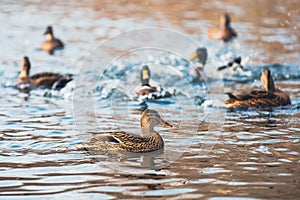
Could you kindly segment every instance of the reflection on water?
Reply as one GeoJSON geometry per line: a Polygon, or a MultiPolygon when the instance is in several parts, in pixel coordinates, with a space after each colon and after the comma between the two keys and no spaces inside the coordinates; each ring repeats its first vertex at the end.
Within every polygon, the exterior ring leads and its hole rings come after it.
{"type": "MultiPolygon", "coordinates": [[[[68,1],[24,1],[17,4],[9,1],[2,1],[0,8],[0,22],[4,31],[0,32],[1,42],[0,57],[0,75],[2,80],[0,84],[0,196],[4,198],[13,197],[18,198],[22,195],[29,199],[42,198],[62,198],[112,199],[117,198],[136,199],[140,197],[186,199],[223,199],[242,198],[253,199],[270,198],[279,199],[284,198],[295,199],[300,196],[299,183],[300,102],[299,35],[299,4],[297,0],[285,1],[233,1],[199,2],[194,0],[173,2],[165,1],[121,1],[117,2],[85,0],[80,2],[68,1]],[[208,47],[208,62],[204,71],[210,79],[208,85],[195,85],[200,99],[214,92],[219,93],[244,89],[244,83],[259,87],[257,79],[263,67],[267,65],[273,73],[278,87],[290,94],[292,105],[288,107],[265,110],[229,111],[195,104],[194,99],[189,99],[184,87],[187,80],[178,78],[187,76],[189,64],[186,60],[164,52],[139,51],[139,57],[123,56],[106,70],[108,87],[95,86],[95,106],[92,112],[83,114],[74,122],[72,100],[73,82],[60,92],[37,89],[27,94],[21,93],[13,87],[20,68],[19,60],[25,55],[32,57],[32,72],[51,71],[63,74],[74,73],[76,78],[84,60],[98,43],[123,31],[146,26],[155,26],[168,27],[189,35],[203,46],[208,47]],[[155,155],[88,152],[77,147],[83,142],[89,139],[91,135],[75,130],[76,125],[85,122],[79,128],[96,132],[123,130],[130,132],[139,132],[139,121],[141,113],[141,105],[135,101],[118,101],[124,97],[111,88],[120,74],[113,73],[118,69],[131,70],[130,79],[138,78],[138,71],[132,70],[132,66],[138,66],[142,63],[150,63],[154,66],[153,80],[167,87],[176,87],[178,95],[165,101],[148,103],[148,107],[157,109],[163,118],[174,124],[174,128],[158,128],[166,144],[165,150],[155,155]],[[238,32],[238,38],[229,44],[208,40],[205,34],[209,27],[216,24],[220,14],[226,10],[232,15],[232,27],[238,32]],[[241,56],[245,61],[245,67],[251,75],[242,76],[226,75],[225,89],[220,87],[213,70],[222,65],[235,56],[241,56]],[[47,25],[53,25],[56,33],[66,44],[66,48],[53,56],[37,50],[44,38],[42,34],[47,25]],[[162,68],[170,70],[170,74],[164,74],[162,68]],[[112,94],[119,98],[111,99],[112,94]]],[[[187,55],[193,53],[195,49],[187,49],[187,55]]],[[[217,98],[225,98],[222,94],[217,98]]]]}

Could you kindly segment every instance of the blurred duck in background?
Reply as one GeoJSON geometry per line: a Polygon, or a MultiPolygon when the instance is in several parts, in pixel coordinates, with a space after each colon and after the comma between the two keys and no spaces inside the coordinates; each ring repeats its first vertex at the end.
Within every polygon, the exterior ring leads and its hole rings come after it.
{"type": "Polygon", "coordinates": [[[231,20],[229,15],[228,13],[224,13],[220,18],[219,22],[219,26],[213,27],[208,30],[207,35],[208,38],[218,40],[223,40],[224,42],[228,42],[232,40],[233,38],[237,36],[237,33],[231,28],[230,24],[231,20]]]}
{"type": "Polygon", "coordinates": [[[141,78],[141,86],[136,90],[136,94],[138,95],[139,100],[143,101],[146,100],[150,100],[162,98],[167,98],[173,96],[173,92],[166,91],[162,88],[159,86],[154,86],[150,85],[151,72],[150,71],[149,67],[146,65],[145,64],[142,68],[140,76],[141,78]]]}
{"type": "Polygon", "coordinates": [[[243,67],[241,63],[242,60],[241,57],[236,57],[225,65],[218,67],[218,71],[221,71],[225,69],[232,68],[235,72],[238,68],[243,69],[243,67]]]}
{"type": "Polygon", "coordinates": [[[290,105],[291,103],[289,96],[287,94],[275,87],[275,84],[273,78],[269,69],[268,68],[264,68],[261,77],[261,82],[264,88],[264,90],[258,90],[246,91],[234,93],[226,93],[229,97],[229,99],[225,101],[226,107],[229,108],[247,108],[256,107],[260,108],[267,107],[273,107],[290,105]]]}
{"type": "Polygon", "coordinates": [[[209,78],[214,78],[212,79],[218,78],[229,79],[233,77],[233,76],[242,77],[242,76],[251,77],[252,73],[249,71],[245,71],[243,65],[241,64],[246,62],[247,60],[242,60],[242,58],[240,57],[236,57],[232,59],[225,65],[223,65],[217,68],[210,63],[207,70],[207,67],[205,67],[207,60],[208,55],[207,53],[207,49],[204,47],[200,47],[202,48],[197,48],[197,49],[194,54],[190,57],[190,61],[196,60],[195,68],[190,71],[189,74],[193,77],[192,82],[196,82],[203,81],[203,79],[201,79],[200,72],[204,72],[209,78]]]}
{"type": "Polygon", "coordinates": [[[190,61],[196,60],[197,58],[197,62],[195,66],[196,67],[191,70],[190,70],[189,74],[193,77],[192,82],[199,82],[201,77],[200,72],[203,71],[205,65],[207,60],[207,49],[204,47],[200,47],[202,48],[197,48],[193,55],[190,57],[190,61]]]}
{"type": "Polygon", "coordinates": [[[204,47],[200,47],[202,48],[197,48],[193,55],[190,57],[190,61],[192,61],[196,59],[198,59],[197,61],[197,65],[196,67],[200,69],[203,69],[205,64],[206,64],[207,58],[207,49],[204,47]]]}
{"type": "Polygon", "coordinates": [[[26,56],[22,58],[21,66],[22,66],[19,77],[17,78],[17,82],[20,89],[26,88],[26,89],[30,88],[39,87],[49,88],[58,90],[64,87],[68,82],[72,80],[72,79],[71,75],[66,75],[66,76],[58,74],[58,73],[47,72],[43,72],[35,74],[30,76],[30,72],[31,64],[28,57],[26,56]]]}
{"type": "Polygon", "coordinates": [[[53,55],[55,50],[63,49],[64,47],[64,45],[62,41],[54,36],[53,30],[51,26],[49,26],[46,29],[45,33],[44,31],[44,36],[45,34],[47,38],[46,39],[42,44],[40,48],[41,50],[46,51],[51,55],[53,55]]]}

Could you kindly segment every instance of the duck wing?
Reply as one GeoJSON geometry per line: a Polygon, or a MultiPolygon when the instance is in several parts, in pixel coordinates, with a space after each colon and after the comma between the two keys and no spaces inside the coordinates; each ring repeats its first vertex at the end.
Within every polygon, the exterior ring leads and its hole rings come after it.
{"type": "Polygon", "coordinates": [[[47,72],[40,72],[42,73],[38,73],[31,76],[30,77],[31,80],[36,80],[40,78],[44,78],[49,77],[47,78],[53,77],[62,78],[63,76],[57,73],[47,72]]]}
{"type": "Polygon", "coordinates": [[[224,65],[219,67],[218,66],[217,70],[220,71],[225,69],[229,67],[228,65],[224,65]]]}
{"type": "Polygon", "coordinates": [[[140,96],[143,95],[149,95],[151,93],[157,92],[162,89],[158,86],[143,85],[136,90],[136,94],[140,96]]]}
{"type": "Polygon", "coordinates": [[[248,93],[247,92],[233,93],[227,93],[229,97],[229,99],[224,103],[229,107],[272,107],[289,105],[290,101],[289,96],[282,92],[274,92],[276,93],[258,90],[255,90],[248,93]]]}
{"type": "Polygon", "coordinates": [[[251,93],[253,92],[248,93],[250,92],[240,92],[232,93],[228,92],[230,93],[224,93],[227,94],[230,99],[234,100],[238,100],[242,101],[247,100],[253,98],[253,95],[251,93]]]}
{"type": "Polygon", "coordinates": [[[67,83],[73,80],[72,76],[65,76],[61,78],[54,82],[53,86],[52,84],[52,89],[57,90],[59,90],[66,86],[67,83]]]}
{"type": "Polygon", "coordinates": [[[147,138],[142,137],[138,135],[129,134],[125,132],[111,132],[107,133],[104,133],[95,135],[89,143],[94,145],[92,146],[98,146],[102,145],[106,143],[105,148],[113,147],[113,148],[117,149],[121,149],[132,152],[144,152],[153,150],[154,149],[149,149],[147,145],[145,144],[149,143],[149,139],[147,138]]]}
{"type": "Polygon", "coordinates": [[[63,49],[64,48],[64,44],[60,39],[56,38],[55,39],[53,42],[55,50],[56,49],[63,49]]]}
{"type": "Polygon", "coordinates": [[[64,76],[57,73],[47,72],[41,72],[43,73],[38,73],[30,77],[31,81],[32,84],[36,86],[43,86],[48,88],[59,89],[60,89],[65,86],[68,82],[72,80],[72,77],[68,75],[69,76],[64,76]]]}
{"type": "Polygon", "coordinates": [[[230,93],[226,93],[230,99],[235,100],[244,101],[252,99],[273,99],[277,96],[273,93],[268,92],[261,90],[252,90],[254,91],[247,92],[243,91],[243,92],[230,93]]]}
{"type": "Polygon", "coordinates": [[[99,135],[103,140],[103,137],[105,137],[107,142],[119,143],[119,144],[127,146],[128,145],[136,144],[146,142],[148,141],[147,138],[142,137],[138,135],[129,134],[125,132],[111,132],[109,133],[99,134],[99,135]]]}

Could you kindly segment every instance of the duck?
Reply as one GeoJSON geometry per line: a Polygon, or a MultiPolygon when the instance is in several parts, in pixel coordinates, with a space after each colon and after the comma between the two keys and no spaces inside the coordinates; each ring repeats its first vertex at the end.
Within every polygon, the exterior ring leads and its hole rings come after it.
{"type": "Polygon", "coordinates": [[[30,85],[30,87],[39,87],[50,88],[58,90],[64,87],[68,82],[72,80],[72,76],[70,75],[62,75],[57,73],[47,72],[43,72],[35,74],[30,76],[30,72],[31,64],[29,58],[26,56],[24,56],[21,62],[22,67],[20,71],[19,77],[17,78],[17,82],[18,86],[25,85],[30,85]]]}
{"type": "Polygon", "coordinates": [[[148,65],[144,65],[140,73],[141,82],[141,86],[135,90],[136,94],[140,100],[150,100],[162,98],[167,98],[173,96],[172,92],[166,91],[164,89],[159,86],[151,86],[149,82],[150,82],[151,74],[150,69],[148,65]]]}
{"type": "Polygon", "coordinates": [[[225,65],[218,67],[218,69],[216,70],[221,71],[225,69],[230,68],[231,68],[235,71],[239,68],[243,70],[244,68],[241,63],[242,59],[241,57],[236,57],[230,61],[225,65]]]}
{"type": "Polygon", "coordinates": [[[190,58],[189,60],[192,61],[196,59],[198,59],[194,69],[193,67],[193,69],[189,71],[189,73],[193,78],[192,77],[192,82],[200,82],[200,78],[201,78],[200,72],[203,71],[205,65],[207,60],[207,49],[204,47],[200,47],[196,49],[196,50],[190,58]]]}
{"type": "Polygon", "coordinates": [[[233,38],[237,37],[237,33],[235,31],[230,25],[231,20],[229,15],[228,13],[224,13],[220,18],[219,22],[219,26],[213,27],[210,28],[207,33],[207,37],[211,39],[219,40],[223,40],[224,42],[228,42],[232,40],[233,38]]]}
{"type": "Polygon", "coordinates": [[[94,150],[124,150],[128,152],[140,153],[144,153],[156,151],[164,148],[164,141],[160,134],[154,130],[155,126],[160,124],[169,127],[173,127],[169,122],[164,121],[156,110],[148,109],[143,111],[140,121],[141,130],[141,134],[132,134],[121,131],[117,132],[110,132],[95,134],[92,139],[86,142],[83,146],[85,149],[94,150]]]}
{"type": "Polygon", "coordinates": [[[211,78],[214,79],[214,78],[222,76],[224,80],[231,80],[233,76],[242,77],[248,77],[253,76],[251,72],[245,70],[242,64],[242,58],[240,57],[235,57],[229,61],[226,65],[219,66],[216,70],[209,70],[216,67],[210,63],[207,69],[205,66],[208,65],[206,64],[208,55],[207,53],[207,49],[204,47],[200,47],[196,49],[196,50],[188,60],[192,61],[197,59],[197,61],[194,68],[193,69],[189,71],[189,75],[191,75],[192,79],[191,83],[199,82],[203,81],[203,80],[200,73],[203,72],[206,74],[207,78],[211,78]]]}
{"type": "MultiPolygon", "coordinates": [[[[190,58],[189,60],[192,61],[196,59],[198,59],[196,66],[197,69],[199,70],[203,70],[207,60],[207,49],[204,47],[200,47],[196,49],[196,50],[190,58]]],[[[228,68],[233,68],[234,71],[238,69],[239,68],[243,69],[242,62],[242,58],[240,57],[236,57],[231,60],[225,65],[221,66],[217,68],[217,71],[221,71],[228,68]]]]}
{"type": "Polygon", "coordinates": [[[205,64],[206,64],[207,58],[208,57],[207,53],[207,49],[204,47],[200,47],[196,49],[196,50],[190,58],[189,60],[192,61],[196,59],[198,59],[197,63],[197,67],[200,69],[203,69],[205,64]]]}
{"type": "Polygon", "coordinates": [[[48,26],[46,29],[45,33],[43,34],[47,36],[47,38],[41,45],[40,49],[47,52],[52,55],[53,54],[55,50],[63,49],[64,47],[64,43],[59,39],[54,36],[53,30],[52,26],[48,26]]]}
{"type": "Polygon", "coordinates": [[[264,68],[261,75],[261,82],[264,88],[264,90],[259,90],[245,91],[234,93],[225,93],[228,95],[229,99],[225,101],[225,107],[228,108],[250,108],[254,107],[255,108],[274,107],[290,105],[291,103],[290,97],[285,93],[279,89],[275,87],[275,84],[273,78],[269,69],[268,68],[264,68]]]}

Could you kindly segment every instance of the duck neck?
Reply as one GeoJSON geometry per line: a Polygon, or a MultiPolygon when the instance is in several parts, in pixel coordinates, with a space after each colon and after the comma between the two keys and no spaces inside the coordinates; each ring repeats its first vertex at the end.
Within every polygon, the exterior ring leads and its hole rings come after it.
{"type": "Polygon", "coordinates": [[[141,82],[142,86],[149,86],[150,88],[149,79],[142,79],[141,82]]]}
{"type": "Polygon", "coordinates": [[[272,77],[273,76],[269,76],[267,84],[267,91],[274,92],[275,92],[275,86],[274,81],[272,77]]]}
{"type": "Polygon", "coordinates": [[[199,62],[197,63],[196,64],[196,69],[201,71],[202,70],[204,69],[204,65],[206,65],[200,62],[199,62]]]}
{"type": "Polygon", "coordinates": [[[272,75],[271,76],[270,72],[264,72],[261,77],[261,81],[264,87],[267,92],[275,92],[276,88],[275,90],[275,85],[272,75]]]}
{"type": "Polygon", "coordinates": [[[54,37],[53,34],[49,33],[46,35],[48,41],[49,40],[53,40],[54,37]]]}
{"type": "Polygon", "coordinates": [[[224,23],[222,24],[220,24],[220,28],[221,30],[225,30],[231,27],[229,26],[231,25],[224,23]]]}
{"type": "Polygon", "coordinates": [[[228,19],[224,18],[223,21],[222,19],[219,25],[220,29],[224,30],[230,28],[230,21],[228,19]]]}
{"type": "Polygon", "coordinates": [[[147,137],[151,136],[156,133],[154,130],[154,126],[142,126],[141,129],[141,136],[143,137],[147,137]]]}
{"type": "Polygon", "coordinates": [[[27,69],[21,69],[19,77],[22,78],[27,78],[29,75],[29,70],[27,69]]]}

